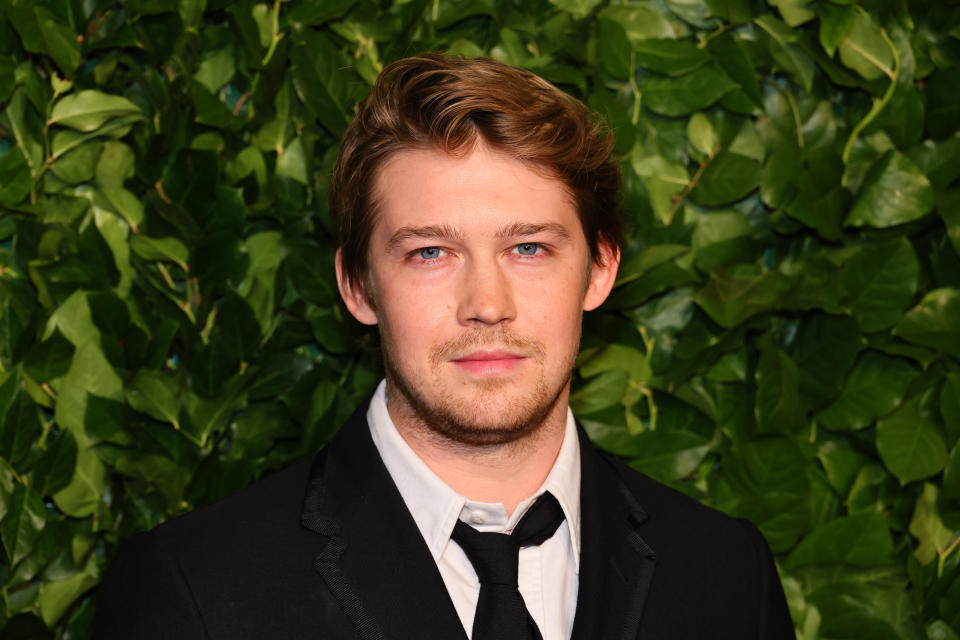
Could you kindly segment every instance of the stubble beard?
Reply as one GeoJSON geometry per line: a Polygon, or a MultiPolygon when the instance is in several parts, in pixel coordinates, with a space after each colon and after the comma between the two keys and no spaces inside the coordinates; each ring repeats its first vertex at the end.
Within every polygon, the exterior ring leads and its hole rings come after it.
{"type": "Polygon", "coordinates": [[[543,366],[545,355],[544,345],[538,341],[517,336],[499,325],[491,329],[474,329],[453,340],[438,344],[431,349],[430,364],[435,388],[444,389],[443,381],[438,378],[443,364],[476,348],[507,348],[525,354],[537,364],[538,376],[532,390],[524,395],[505,399],[516,381],[511,378],[481,379],[470,383],[475,390],[470,400],[464,400],[453,396],[430,398],[421,393],[415,380],[410,380],[397,365],[385,343],[383,350],[388,389],[393,388],[402,396],[400,412],[425,434],[455,445],[490,447],[514,443],[535,434],[555,409],[570,380],[576,351],[564,366],[568,373],[551,388],[543,366]],[[498,414],[487,417],[485,411],[498,414]]]}

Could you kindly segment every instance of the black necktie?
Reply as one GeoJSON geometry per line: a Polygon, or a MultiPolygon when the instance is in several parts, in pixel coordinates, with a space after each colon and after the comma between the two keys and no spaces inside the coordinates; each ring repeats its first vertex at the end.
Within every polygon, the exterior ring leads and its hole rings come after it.
{"type": "Polygon", "coordinates": [[[472,640],[543,640],[540,631],[527,610],[518,588],[518,570],[519,550],[523,547],[540,544],[552,536],[564,519],[562,508],[552,493],[543,493],[521,518],[511,535],[494,532],[480,532],[460,520],[456,523],[452,536],[469,558],[481,584],[472,633],[472,640]]]}

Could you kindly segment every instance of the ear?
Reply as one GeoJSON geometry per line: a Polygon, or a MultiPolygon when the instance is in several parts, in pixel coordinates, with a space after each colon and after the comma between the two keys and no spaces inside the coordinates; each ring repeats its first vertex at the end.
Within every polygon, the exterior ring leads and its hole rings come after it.
{"type": "Polygon", "coordinates": [[[620,251],[602,242],[599,247],[603,265],[599,264],[595,261],[591,261],[589,279],[584,299],[583,306],[584,311],[590,311],[600,306],[608,296],[614,285],[620,261],[620,251]]]}
{"type": "Polygon", "coordinates": [[[379,322],[374,308],[370,303],[362,283],[354,282],[347,278],[342,263],[342,252],[338,248],[335,259],[335,266],[338,288],[346,306],[351,314],[361,323],[367,325],[374,325],[379,322]]]}

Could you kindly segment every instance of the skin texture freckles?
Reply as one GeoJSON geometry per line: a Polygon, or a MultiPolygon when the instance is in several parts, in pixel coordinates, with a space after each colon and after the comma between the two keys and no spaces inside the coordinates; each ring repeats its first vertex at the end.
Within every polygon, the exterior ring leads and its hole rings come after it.
{"type": "Polygon", "coordinates": [[[563,183],[480,143],[471,151],[458,157],[433,149],[396,152],[382,167],[375,183],[378,215],[369,246],[369,271],[362,289],[350,286],[337,265],[341,291],[349,309],[360,322],[379,325],[387,378],[388,410],[397,428],[419,454],[418,447],[446,447],[466,451],[502,449],[556,452],[562,439],[572,367],[578,351],[582,313],[599,305],[611,290],[619,258],[606,250],[604,265],[592,264],[577,212],[563,183]]]}

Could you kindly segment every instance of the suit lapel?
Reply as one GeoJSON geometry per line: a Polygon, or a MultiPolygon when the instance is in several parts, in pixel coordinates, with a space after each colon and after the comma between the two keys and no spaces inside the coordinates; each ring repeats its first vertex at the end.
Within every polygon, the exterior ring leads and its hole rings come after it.
{"type": "Polygon", "coordinates": [[[358,637],[367,640],[393,640],[437,638],[466,640],[466,635],[431,554],[403,500],[383,464],[370,436],[363,405],[343,427],[337,437],[317,456],[308,487],[301,519],[304,526],[326,537],[326,546],[314,561],[314,566],[355,627],[358,637]]]}
{"type": "Polygon", "coordinates": [[[609,462],[603,458],[581,430],[581,552],[578,600],[572,640],[587,640],[598,638],[613,640],[636,640],[646,598],[653,575],[656,558],[654,551],[640,537],[639,528],[648,517],[609,462]]]}

